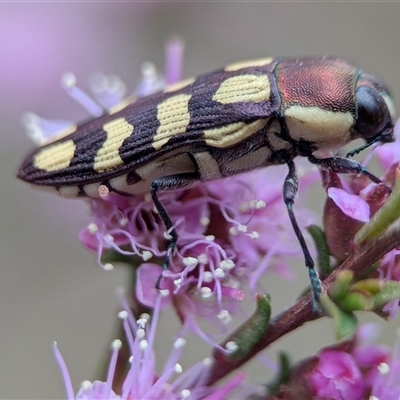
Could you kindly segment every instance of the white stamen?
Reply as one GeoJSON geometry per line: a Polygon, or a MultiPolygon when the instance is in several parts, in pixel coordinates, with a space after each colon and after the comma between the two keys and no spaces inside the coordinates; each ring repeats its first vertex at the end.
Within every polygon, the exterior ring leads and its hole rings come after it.
{"type": "Polygon", "coordinates": [[[235,236],[239,233],[238,232],[235,226],[233,226],[229,229],[229,233],[234,236],[235,236]]]}
{"type": "Polygon", "coordinates": [[[215,236],[213,235],[208,235],[204,237],[206,238],[205,239],[212,242],[215,240],[215,236]]]}
{"type": "Polygon", "coordinates": [[[160,293],[162,297],[168,297],[170,293],[170,290],[168,289],[161,289],[163,290],[159,290],[159,294],[160,293]]]}
{"type": "Polygon", "coordinates": [[[184,371],[183,370],[182,366],[178,363],[176,363],[174,367],[174,371],[178,374],[180,374],[184,371]]]}
{"type": "Polygon", "coordinates": [[[22,115],[21,121],[25,128],[27,132],[28,137],[37,145],[41,146],[50,142],[56,138],[61,137],[66,133],[73,132],[78,127],[70,121],[62,120],[50,120],[42,118],[35,114],[31,112],[27,112],[22,115]]]}
{"type": "Polygon", "coordinates": [[[180,288],[181,285],[183,280],[182,278],[177,278],[179,279],[174,280],[174,285],[178,288],[180,288]]]}
{"type": "Polygon", "coordinates": [[[128,221],[128,219],[124,217],[123,217],[119,219],[119,225],[123,227],[127,225],[128,221]]]}
{"type": "Polygon", "coordinates": [[[144,329],[148,321],[148,319],[144,318],[139,318],[137,321],[138,326],[142,329],[144,329]]]}
{"type": "Polygon", "coordinates": [[[199,261],[194,257],[186,257],[182,259],[185,266],[190,267],[196,267],[199,261]]]}
{"type": "Polygon", "coordinates": [[[255,209],[260,210],[264,209],[266,206],[266,205],[265,201],[261,200],[259,200],[255,202],[254,207],[255,209]]]}
{"type": "Polygon", "coordinates": [[[148,342],[147,340],[143,340],[140,342],[140,346],[141,350],[144,350],[148,348],[148,342]]]}
{"type": "Polygon", "coordinates": [[[142,255],[142,259],[145,261],[147,261],[153,257],[153,253],[149,251],[145,250],[146,251],[143,251],[142,255]]]}
{"type": "Polygon", "coordinates": [[[247,226],[240,224],[237,228],[239,232],[243,232],[241,233],[247,232],[247,226]]]}
{"type": "Polygon", "coordinates": [[[146,193],[144,196],[145,201],[148,202],[152,202],[151,194],[150,193],[146,193]]]}
{"type": "Polygon", "coordinates": [[[111,346],[112,350],[119,350],[122,346],[122,344],[121,340],[117,339],[113,341],[111,346]]]}
{"type": "Polygon", "coordinates": [[[228,310],[223,310],[219,312],[217,316],[224,324],[228,324],[232,321],[232,317],[229,312],[228,310]]]}
{"type": "Polygon", "coordinates": [[[197,258],[198,262],[202,264],[207,264],[208,260],[207,255],[203,253],[204,254],[200,254],[197,258]]]}
{"type": "Polygon", "coordinates": [[[204,216],[200,218],[200,224],[203,226],[208,226],[210,223],[210,218],[208,217],[204,216]]]}
{"type": "Polygon", "coordinates": [[[105,239],[109,241],[114,242],[114,237],[110,234],[106,234],[105,237],[105,239]]]}
{"type": "Polygon", "coordinates": [[[88,229],[91,234],[92,234],[98,231],[99,229],[98,225],[94,223],[90,223],[88,226],[88,229]]]}
{"type": "Polygon", "coordinates": [[[92,382],[88,380],[85,380],[81,382],[80,386],[81,388],[86,389],[90,388],[90,387],[92,384],[92,382]]]}
{"type": "Polygon", "coordinates": [[[74,74],[70,72],[63,73],[61,80],[61,85],[67,92],[70,96],[82,106],[94,117],[100,117],[104,112],[103,108],[93,99],[87,94],[82,90],[76,86],[76,78],[74,74]]]}
{"type": "Polygon", "coordinates": [[[177,338],[174,343],[174,347],[177,349],[184,347],[186,344],[186,340],[183,338],[177,338]]]}
{"type": "Polygon", "coordinates": [[[137,330],[137,337],[141,339],[145,337],[145,330],[141,328],[137,330]]]}
{"type": "Polygon", "coordinates": [[[225,347],[229,353],[232,353],[238,350],[239,347],[236,342],[232,341],[230,341],[226,343],[225,347]]]}
{"type": "Polygon", "coordinates": [[[208,287],[202,287],[200,290],[200,291],[202,298],[207,298],[211,297],[213,293],[211,289],[208,287]]]}
{"type": "Polygon", "coordinates": [[[97,101],[102,104],[102,106],[106,108],[110,108],[116,105],[121,102],[126,92],[126,87],[122,80],[118,76],[114,74],[107,75],[101,72],[97,72],[92,75],[89,79],[89,84],[94,95],[97,101]]]}
{"type": "Polygon", "coordinates": [[[191,391],[187,389],[185,389],[181,391],[181,399],[184,400],[188,398],[189,398],[190,394],[191,396],[191,391]]]}
{"type": "Polygon", "coordinates": [[[155,64],[151,62],[145,62],[142,64],[141,71],[143,78],[155,78],[157,77],[157,73],[155,64]]]}
{"type": "Polygon", "coordinates": [[[222,260],[219,264],[220,268],[222,268],[224,270],[232,270],[235,266],[235,262],[234,264],[233,260],[222,260]]]}
{"type": "Polygon", "coordinates": [[[255,240],[259,238],[260,235],[259,234],[257,231],[254,231],[252,232],[248,235],[251,239],[255,240]]]}
{"type": "Polygon", "coordinates": [[[122,310],[124,311],[120,311],[118,314],[118,317],[121,319],[127,319],[128,317],[128,312],[126,310],[122,310]]]}
{"type": "Polygon", "coordinates": [[[62,75],[61,80],[61,84],[64,89],[68,89],[76,85],[76,75],[71,72],[66,72],[62,75]]]}
{"type": "Polygon", "coordinates": [[[214,277],[212,273],[212,272],[209,271],[205,271],[204,274],[204,279],[203,277],[204,282],[207,282],[208,283],[213,281],[214,277]]]}
{"type": "Polygon", "coordinates": [[[128,360],[128,361],[131,365],[133,361],[134,356],[133,358],[133,355],[131,355],[128,360]]]}
{"type": "Polygon", "coordinates": [[[160,84],[158,76],[155,65],[150,62],[146,62],[142,64],[142,80],[139,86],[135,91],[136,94],[140,96],[146,96],[155,92],[159,88],[160,84]]]}
{"type": "Polygon", "coordinates": [[[113,271],[114,269],[114,265],[110,263],[106,263],[105,265],[104,263],[103,269],[106,271],[113,271]]]}
{"type": "Polygon", "coordinates": [[[225,273],[223,269],[221,268],[217,268],[215,271],[215,276],[219,279],[223,279],[225,277],[225,273]]]}
{"type": "Polygon", "coordinates": [[[379,364],[377,368],[380,373],[380,374],[384,375],[388,374],[390,370],[390,366],[386,363],[383,362],[379,364]]]}
{"type": "Polygon", "coordinates": [[[213,362],[213,360],[209,357],[205,357],[207,358],[203,359],[203,361],[202,361],[205,366],[211,366],[213,362]]]}

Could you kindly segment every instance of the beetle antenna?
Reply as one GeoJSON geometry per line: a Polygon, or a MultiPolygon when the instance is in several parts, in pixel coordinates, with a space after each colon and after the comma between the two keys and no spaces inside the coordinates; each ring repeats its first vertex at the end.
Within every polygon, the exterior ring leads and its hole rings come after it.
{"type": "Polygon", "coordinates": [[[357,154],[374,144],[382,140],[382,135],[379,135],[372,140],[373,141],[368,142],[362,146],[359,147],[351,151],[346,154],[346,158],[352,157],[357,154]]]}

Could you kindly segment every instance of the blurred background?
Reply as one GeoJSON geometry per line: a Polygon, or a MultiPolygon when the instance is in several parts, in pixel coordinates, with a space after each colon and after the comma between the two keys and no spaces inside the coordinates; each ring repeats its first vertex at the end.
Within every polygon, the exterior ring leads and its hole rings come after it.
{"type": "MultiPolygon", "coordinates": [[[[45,3],[0,3],[0,301],[0,399],[19,399],[65,398],[64,386],[52,351],[52,341],[56,340],[67,363],[76,390],[83,379],[91,379],[115,332],[113,328],[119,306],[115,291],[116,286],[124,286],[127,279],[122,267],[108,273],[97,268],[94,254],[87,252],[79,243],[77,234],[90,221],[84,201],[67,200],[34,190],[14,177],[19,165],[33,145],[28,139],[20,122],[21,114],[30,110],[43,117],[78,121],[87,118],[87,113],[64,93],[59,84],[61,75],[66,71],[74,71],[79,85],[86,90],[88,77],[95,71],[118,74],[132,91],[139,82],[141,65],[145,61],[152,61],[162,70],[164,63],[164,47],[166,40],[176,33],[186,41],[184,78],[207,72],[231,62],[269,56],[337,55],[381,76],[390,87],[395,98],[400,99],[399,3],[372,2],[292,2],[233,2],[203,3],[199,2],[45,3]]],[[[285,349],[297,359],[312,355],[321,347],[333,341],[331,323],[327,320],[309,324],[272,347],[266,354],[274,360],[278,349],[285,349]]],[[[295,269],[298,279],[290,283],[280,280],[266,285],[272,289],[274,313],[291,303],[307,282],[307,275],[303,265],[295,269]]],[[[379,340],[392,346],[395,342],[398,320],[385,325],[379,340]]],[[[186,360],[200,360],[208,348],[201,344],[185,351],[186,360]]],[[[251,381],[264,382],[271,374],[258,366],[249,372],[251,381]]],[[[167,315],[162,320],[164,338],[168,338],[176,328],[174,320],[167,315]]],[[[161,367],[170,346],[160,335],[158,343],[161,367]]],[[[310,198],[309,205],[320,211],[322,189],[310,198]]]]}

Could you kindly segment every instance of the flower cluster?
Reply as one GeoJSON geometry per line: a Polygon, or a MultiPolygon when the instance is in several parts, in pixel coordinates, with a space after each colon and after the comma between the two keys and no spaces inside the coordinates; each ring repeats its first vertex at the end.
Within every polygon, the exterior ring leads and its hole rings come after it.
{"type": "Polygon", "coordinates": [[[119,313],[119,317],[122,319],[130,353],[130,368],[123,380],[121,395],[116,394],[113,390],[118,354],[122,344],[120,340],[115,340],[112,344],[112,352],[106,381],[84,381],[79,392],[75,395],[65,362],[55,343],[54,349],[64,380],[68,399],[85,400],[128,400],[151,399],[183,400],[185,399],[222,400],[233,391],[239,388],[244,378],[243,374],[237,374],[230,380],[220,387],[206,385],[212,361],[207,358],[184,371],[182,367],[178,362],[186,343],[182,331],[173,343],[171,351],[162,372],[158,374],[156,370],[156,356],[153,346],[156,332],[161,300],[160,295],[156,302],[152,319],[149,314],[144,314],[137,320],[133,317],[128,306],[123,299],[126,310],[119,313]]]}
{"type": "Polygon", "coordinates": [[[323,398],[333,398],[338,400],[367,398],[371,399],[399,399],[400,391],[398,376],[400,366],[399,361],[392,357],[389,350],[383,346],[368,343],[376,330],[372,325],[364,325],[358,332],[354,339],[330,348],[324,349],[318,354],[316,363],[309,375],[309,381],[313,394],[323,398]]]}

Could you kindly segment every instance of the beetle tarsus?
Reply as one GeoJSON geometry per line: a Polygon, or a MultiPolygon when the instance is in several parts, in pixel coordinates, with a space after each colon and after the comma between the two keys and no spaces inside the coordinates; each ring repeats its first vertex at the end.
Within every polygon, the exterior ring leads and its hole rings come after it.
{"type": "Polygon", "coordinates": [[[322,289],[322,284],[320,279],[318,273],[314,267],[313,268],[309,268],[309,277],[311,284],[311,289],[312,299],[311,297],[313,311],[316,313],[320,311],[319,300],[322,289]]]}
{"type": "Polygon", "coordinates": [[[356,161],[351,159],[339,157],[334,157],[319,159],[313,156],[309,156],[308,158],[311,163],[319,165],[325,169],[329,169],[335,172],[340,173],[349,173],[362,174],[368,178],[373,182],[378,184],[383,182],[379,178],[370,172],[359,163],[356,161]]]}

